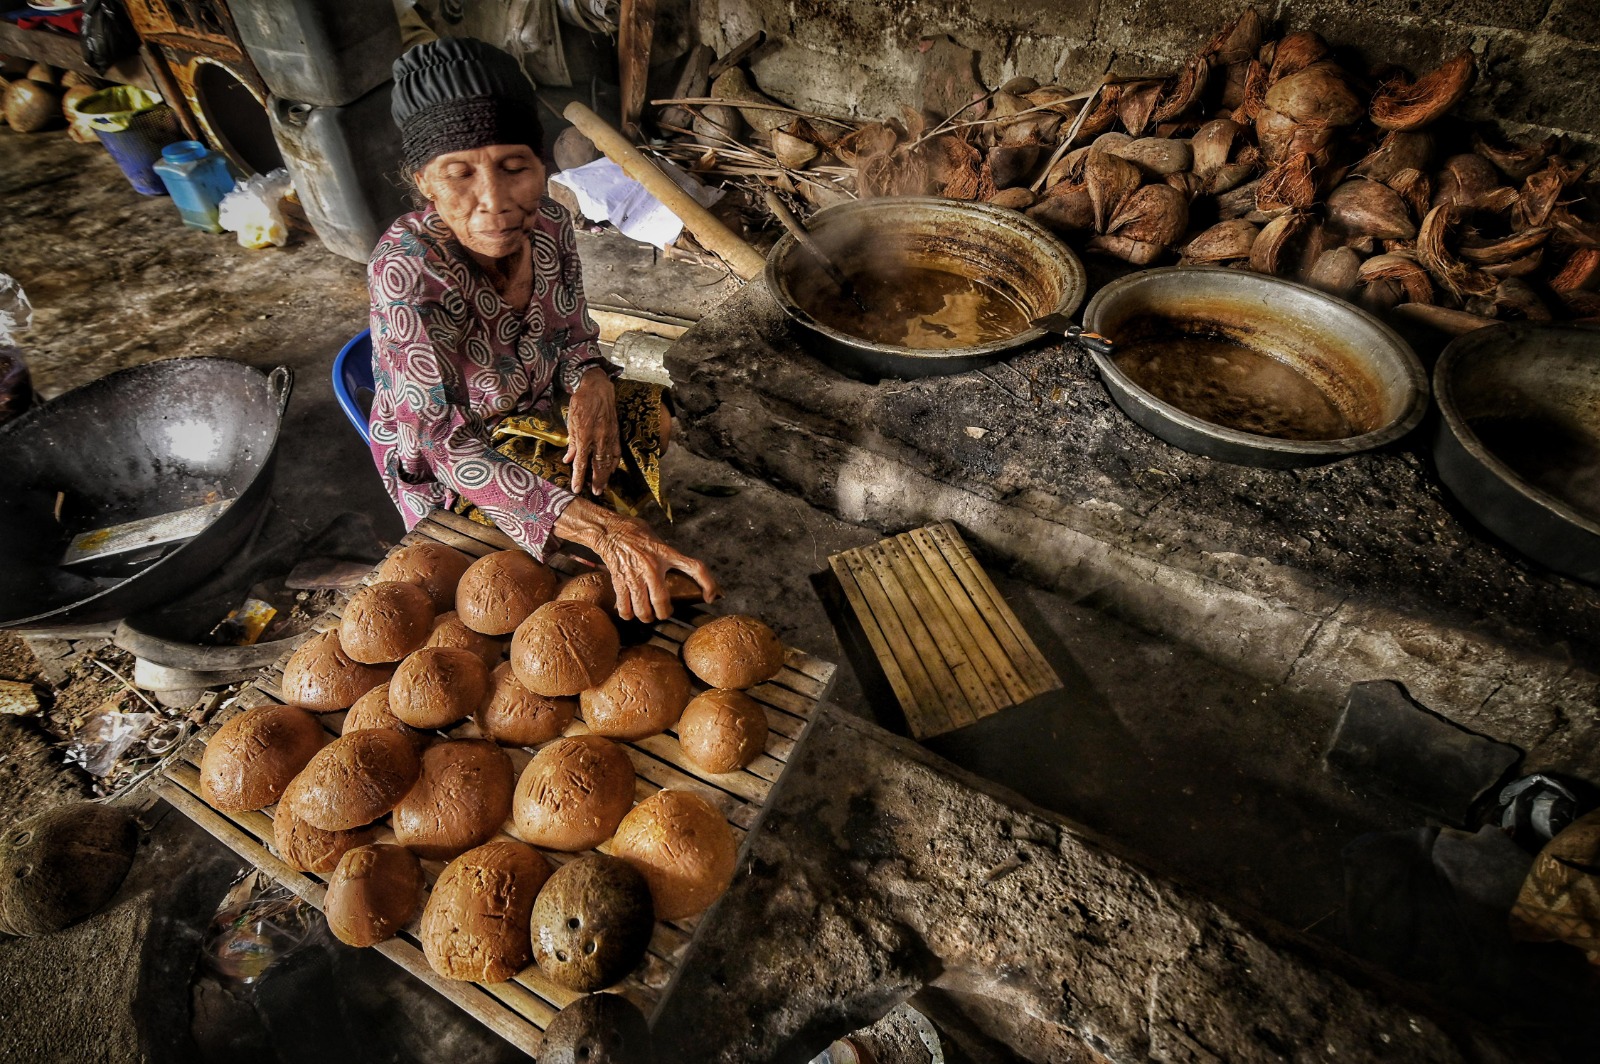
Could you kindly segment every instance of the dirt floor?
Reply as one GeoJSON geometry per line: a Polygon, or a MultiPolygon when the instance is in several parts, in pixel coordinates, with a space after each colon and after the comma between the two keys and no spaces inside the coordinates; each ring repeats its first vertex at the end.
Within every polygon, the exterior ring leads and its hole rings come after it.
{"type": "MultiPolygon", "coordinates": [[[[940,750],[975,771],[1026,763],[1047,767],[1014,787],[1140,854],[1150,864],[1293,927],[1337,938],[1343,893],[1342,850],[1364,832],[1415,825],[1417,813],[1331,779],[1320,763],[1339,707],[1309,704],[1039,590],[1003,581],[1002,588],[1067,684],[1060,697],[1011,716],[986,735],[940,750]]],[[[113,370],[159,358],[204,354],[296,369],[270,518],[276,548],[290,556],[336,540],[358,556],[392,543],[402,530],[360,441],[337,408],[327,380],[333,354],[365,322],[362,268],[303,238],[283,249],[248,251],[224,237],[183,230],[169,201],[136,195],[104,152],[51,133],[26,138],[0,129],[0,269],[24,282],[37,312],[25,345],[41,395],[52,397],[113,370]]],[[[143,856],[114,908],[55,940],[0,940],[0,1062],[67,1059],[254,1062],[339,1057],[350,1062],[513,1058],[506,1045],[377,957],[317,941],[258,985],[242,988],[210,974],[201,962],[203,928],[242,868],[233,854],[162,805],[146,812],[143,856]],[[45,1006],[53,993],[72,998],[71,1016],[59,1020],[45,1006]]],[[[877,540],[879,532],[840,521],[718,462],[674,452],[666,468],[677,520],[667,534],[714,567],[728,592],[723,608],[766,617],[787,643],[842,664],[832,699],[855,714],[881,714],[881,696],[854,674],[811,580],[833,552],[877,540]]],[[[65,765],[58,736],[65,717],[115,694],[115,681],[95,678],[60,701],[46,721],[0,719],[0,825],[88,792],[83,774],[65,765]]],[[[580,235],[591,298],[666,314],[698,316],[729,289],[717,272],[665,261],[629,242],[580,235]]],[[[0,678],[33,679],[41,666],[0,634],[0,678]]]]}

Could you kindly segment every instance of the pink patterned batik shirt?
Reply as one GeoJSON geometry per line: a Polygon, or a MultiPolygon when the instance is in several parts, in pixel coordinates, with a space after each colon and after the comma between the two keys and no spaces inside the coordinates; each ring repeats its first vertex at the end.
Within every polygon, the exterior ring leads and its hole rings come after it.
{"type": "Polygon", "coordinates": [[[488,443],[494,426],[503,416],[549,410],[555,387],[570,395],[589,366],[609,367],[597,345],[598,331],[587,311],[571,219],[565,209],[547,198],[541,204],[532,233],[533,297],[521,314],[503,300],[432,208],[400,217],[378,242],[368,266],[375,393],[370,417],[371,451],[383,482],[410,529],[435,507],[449,508],[464,497],[529,553],[542,560],[551,543],[554,525],[574,496],[494,451],[488,443]]]}

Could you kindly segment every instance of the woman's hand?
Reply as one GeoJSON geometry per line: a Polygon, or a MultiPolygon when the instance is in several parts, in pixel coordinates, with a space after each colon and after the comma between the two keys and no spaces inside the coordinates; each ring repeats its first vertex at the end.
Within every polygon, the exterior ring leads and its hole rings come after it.
{"type": "Polygon", "coordinates": [[[600,496],[622,458],[614,391],[611,381],[603,369],[593,366],[585,372],[569,402],[567,418],[570,444],[562,460],[572,468],[571,491],[581,497],[586,487],[594,496],[600,496]]]}
{"type": "Polygon", "coordinates": [[[619,515],[579,497],[570,504],[555,524],[556,535],[592,549],[609,570],[616,597],[616,611],[621,618],[651,622],[672,615],[671,597],[666,584],[666,573],[672,569],[685,573],[700,586],[705,602],[714,601],[722,592],[707,566],[667,545],[641,520],[619,515]]]}

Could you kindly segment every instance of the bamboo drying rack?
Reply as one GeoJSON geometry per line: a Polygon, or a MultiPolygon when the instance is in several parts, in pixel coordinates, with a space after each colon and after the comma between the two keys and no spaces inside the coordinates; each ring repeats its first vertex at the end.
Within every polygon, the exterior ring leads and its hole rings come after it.
{"type": "MultiPolygon", "coordinates": [[[[636,770],[636,800],[670,786],[698,793],[728,818],[743,854],[744,837],[757,825],[763,805],[831,682],[836,665],[786,647],[785,667],[774,679],[747,692],[765,709],[769,727],[768,749],[746,769],[726,774],[707,774],[684,758],[674,731],[623,745],[636,770]]],[[[222,815],[200,799],[198,768],[206,743],[219,725],[238,712],[282,701],[278,687],[287,654],[253,681],[184,751],[167,770],[158,790],[174,807],[321,912],[327,876],[294,871],[270,851],[273,835],[271,810],[222,815]]],[[[432,970],[421,951],[416,918],[398,936],[374,947],[512,1044],[530,1054],[537,1051],[542,1032],[558,1010],[580,995],[552,983],[532,964],[510,980],[492,985],[446,979],[432,970]]],[[[657,923],[644,963],[615,989],[650,1015],[660,1001],[702,917],[657,923]]],[[[398,546],[431,539],[475,557],[515,546],[503,533],[448,512],[436,510],[403,539],[398,546]]],[[[675,653],[692,629],[716,615],[696,605],[654,625],[649,642],[675,653]]],[[[565,575],[584,571],[585,564],[572,556],[557,555],[551,566],[565,575]]],[[[317,631],[337,625],[343,601],[313,622],[317,631]]],[[[518,774],[532,758],[528,750],[504,746],[518,774]]],[[[454,739],[479,736],[471,719],[445,732],[454,739]]],[[[424,878],[431,889],[445,862],[423,861],[424,878]]],[[[344,712],[319,715],[326,729],[338,735],[344,712]]],[[[578,856],[540,851],[557,866],[578,856]]],[[[379,830],[379,841],[395,841],[386,824],[379,830]]],[[[587,730],[579,721],[566,734],[580,734],[587,730]]],[[[376,567],[361,583],[375,579],[376,567]]],[[[514,838],[509,821],[503,831],[514,838]]]]}

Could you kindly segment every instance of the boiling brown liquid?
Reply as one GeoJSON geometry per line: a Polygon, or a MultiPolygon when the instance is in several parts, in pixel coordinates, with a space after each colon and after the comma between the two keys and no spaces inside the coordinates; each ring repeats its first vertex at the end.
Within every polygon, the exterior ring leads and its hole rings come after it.
{"type": "Polygon", "coordinates": [[[867,309],[865,313],[820,270],[801,279],[795,290],[796,301],[819,322],[837,330],[874,343],[929,350],[968,347],[1016,336],[1028,328],[1028,319],[1022,310],[1001,292],[974,279],[944,271],[899,265],[887,268],[845,272],[867,309]]]}
{"type": "Polygon", "coordinates": [[[1600,520],[1600,441],[1592,433],[1546,418],[1501,416],[1471,420],[1470,426],[1482,444],[1526,481],[1563,501],[1591,519],[1600,520]]]}
{"type": "Polygon", "coordinates": [[[1231,429],[1280,439],[1306,441],[1343,439],[1356,434],[1355,426],[1310,379],[1284,363],[1226,339],[1181,335],[1132,342],[1115,348],[1114,363],[1138,385],[1165,402],[1203,420],[1231,429]]]}

